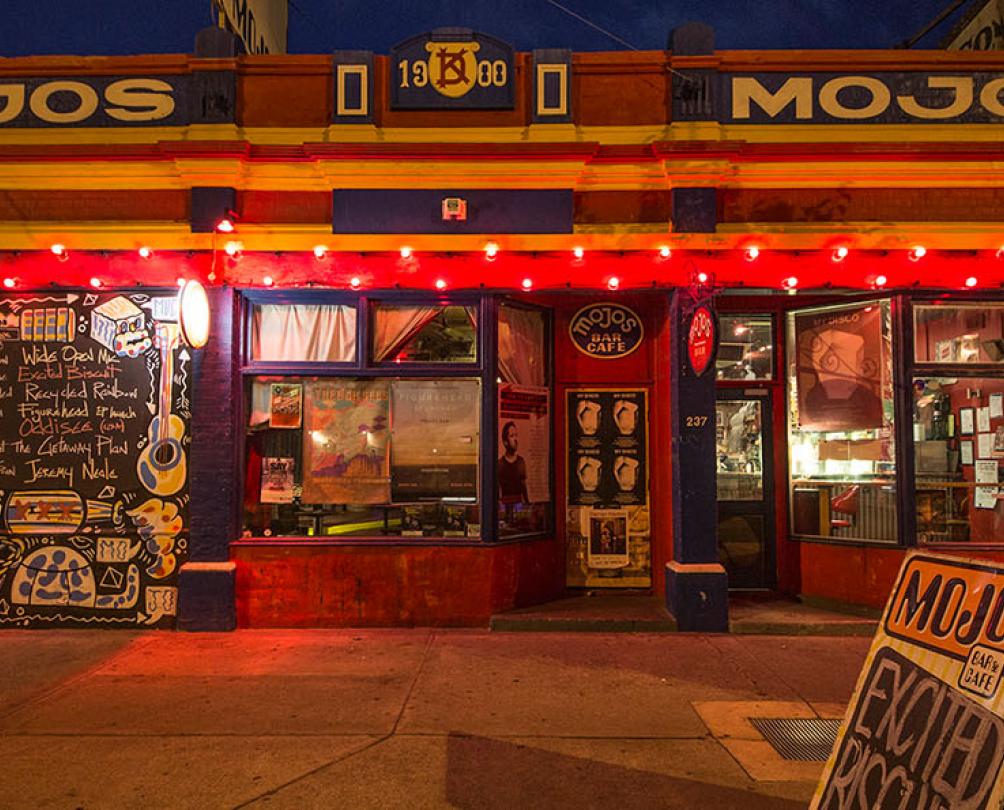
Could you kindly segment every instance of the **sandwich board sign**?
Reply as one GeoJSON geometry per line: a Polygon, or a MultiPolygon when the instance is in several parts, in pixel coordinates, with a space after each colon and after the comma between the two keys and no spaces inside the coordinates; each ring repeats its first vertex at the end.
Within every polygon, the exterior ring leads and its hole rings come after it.
{"type": "Polygon", "coordinates": [[[1004,687],[1004,564],[913,552],[904,561],[812,803],[814,809],[974,810],[1001,807],[1004,794],[1004,687]]]}

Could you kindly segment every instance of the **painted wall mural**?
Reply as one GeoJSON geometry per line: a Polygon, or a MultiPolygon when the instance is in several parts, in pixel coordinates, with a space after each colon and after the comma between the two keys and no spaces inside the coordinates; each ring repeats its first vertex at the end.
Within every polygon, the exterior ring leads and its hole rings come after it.
{"type": "Polygon", "coordinates": [[[176,613],[178,568],[188,553],[188,457],[190,409],[190,356],[180,341],[175,295],[116,293],[31,294],[0,297],[0,627],[81,626],[172,627],[176,613]]]}

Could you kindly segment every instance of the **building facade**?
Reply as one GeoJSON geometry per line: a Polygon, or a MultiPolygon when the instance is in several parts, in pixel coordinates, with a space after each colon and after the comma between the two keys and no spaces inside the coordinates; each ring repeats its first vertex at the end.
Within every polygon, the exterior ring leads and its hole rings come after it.
{"type": "Polygon", "coordinates": [[[356,50],[320,56],[238,56],[232,36],[202,31],[191,56],[17,58],[0,61],[0,414],[0,626],[163,626],[482,625],[496,612],[548,601],[577,588],[663,592],[682,629],[726,630],[729,589],[768,589],[825,602],[880,607],[906,550],[917,545],[987,558],[1004,551],[998,480],[1004,449],[1004,175],[1000,169],[1004,57],[989,52],[715,52],[711,30],[691,24],[672,32],[669,51],[572,54],[558,49],[519,53],[492,36],[455,28],[415,36],[384,56],[356,50]],[[179,283],[196,280],[208,290],[210,342],[196,349],[178,303],[179,283]]]}

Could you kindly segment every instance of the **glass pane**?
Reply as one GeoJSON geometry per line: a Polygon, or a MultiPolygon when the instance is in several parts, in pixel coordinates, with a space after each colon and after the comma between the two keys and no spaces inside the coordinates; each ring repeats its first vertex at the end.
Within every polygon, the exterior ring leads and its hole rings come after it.
{"type": "Polygon", "coordinates": [[[765,553],[766,531],[765,520],[762,515],[749,514],[724,517],[718,522],[719,560],[728,573],[728,583],[730,588],[761,588],[766,584],[765,571],[765,553]]]}
{"type": "Polygon", "coordinates": [[[843,306],[801,310],[788,315],[789,413],[789,467],[794,534],[803,535],[891,541],[896,539],[896,486],[891,331],[891,310],[888,300],[843,306]]]}
{"type": "Polygon", "coordinates": [[[257,377],[250,382],[251,415],[246,442],[244,535],[260,537],[279,536],[339,537],[348,536],[435,537],[479,537],[480,515],[478,506],[480,381],[292,377],[257,377]]]}
{"type": "Polygon", "coordinates": [[[519,386],[500,382],[499,387],[498,448],[497,473],[499,509],[498,518],[499,535],[504,537],[547,531],[551,528],[551,469],[550,456],[552,419],[549,387],[519,386]]]}
{"type": "Polygon", "coordinates": [[[719,401],[716,405],[717,491],[719,501],[758,501],[763,499],[762,436],[762,402],[755,400],[740,400],[736,401],[719,401]]]}
{"type": "Polygon", "coordinates": [[[914,310],[914,326],[915,358],[917,362],[942,363],[1004,363],[1004,304],[959,304],[915,305],[914,310]]]}
{"type": "Polygon", "coordinates": [[[356,310],[355,306],[337,305],[266,304],[253,306],[252,314],[251,359],[259,361],[294,362],[353,362],[356,357],[356,310]]]}
{"type": "Polygon", "coordinates": [[[914,437],[917,526],[918,541],[924,543],[1004,543],[1004,508],[998,498],[999,465],[1004,456],[1004,377],[959,378],[927,377],[914,380],[914,437]]]}
{"type": "Polygon", "coordinates": [[[373,326],[372,355],[374,362],[417,363],[474,363],[477,359],[476,309],[470,306],[414,305],[375,304],[373,310],[373,326]]]}
{"type": "Polygon", "coordinates": [[[544,386],[547,381],[545,357],[545,317],[542,311],[524,309],[503,304],[499,310],[498,335],[498,375],[504,382],[530,386],[544,386]]]}
{"type": "Polygon", "coordinates": [[[721,380],[771,380],[773,373],[772,318],[768,315],[720,315],[720,341],[716,364],[717,378],[721,380]]]}

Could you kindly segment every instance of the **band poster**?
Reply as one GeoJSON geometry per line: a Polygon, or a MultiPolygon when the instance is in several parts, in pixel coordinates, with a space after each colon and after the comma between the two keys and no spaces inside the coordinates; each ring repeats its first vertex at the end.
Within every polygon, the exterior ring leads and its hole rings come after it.
{"type": "Polygon", "coordinates": [[[262,462],[262,475],[261,480],[260,503],[265,504],[283,504],[294,503],[294,483],[295,459],[282,457],[263,457],[262,462]]]}
{"type": "Polygon", "coordinates": [[[498,471],[499,499],[502,504],[545,503],[551,499],[549,480],[550,458],[550,435],[549,388],[504,384],[499,386],[499,457],[497,461],[498,471]]]}
{"type": "Polygon", "coordinates": [[[378,504],[388,502],[390,494],[389,467],[388,461],[389,383],[385,380],[364,381],[329,379],[305,383],[305,428],[303,434],[303,504],[378,504]]]}
{"type": "Polygon", "coordinates": [[[271,383],[269,423],[270,428],[296,429],[301,427],[302,409],[302,385],[298,383],[271,383]]]}
{"type": "Polygon", "coordinates": [[[852,431],[874,429],[883,427],[882,382],[884,363],[887,353],[882,330],[883,308],[878,304],[867,304],[856,307],[795,315],[796,370],[798,405],[798,425],[801,429],[820,431],[852,431]]]}
{"type": "Polygon", "coordinates": [[[566,580],[569,587],[648,587],[651,583],[651,533],[648,482],[648,432],[647,391],[643,389],[576,389],[567,391],[566,413],[567,457],[567,486],[566,533],[569,541],[566,580]]]}
{"type": "Polygon", "coordinates": [[[392,437],[391,454],[391,501],[399,503],[455,498],[474,501],[478,493],[478,470],[480,391],[478,382],[470,380],[394,380],[391,389],[392,437]]]}

